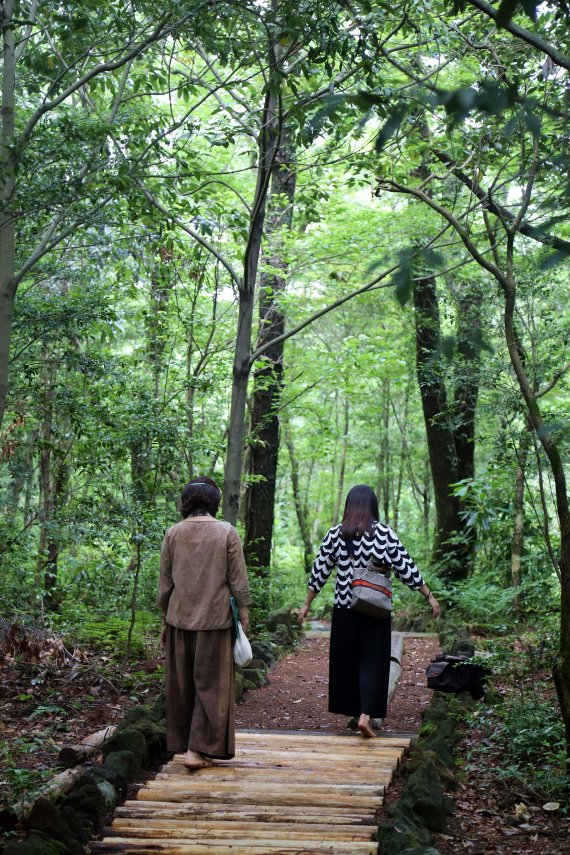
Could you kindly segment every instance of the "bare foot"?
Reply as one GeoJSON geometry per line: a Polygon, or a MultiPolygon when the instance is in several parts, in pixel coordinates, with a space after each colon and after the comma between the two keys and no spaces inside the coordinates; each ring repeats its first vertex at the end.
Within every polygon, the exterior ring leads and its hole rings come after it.
{"type": "Polygon", "coordinates": [[[209,758],[198,752],[192,750],[188,750],[185,755],[184,762],[184,766],[190,771],[211,766],[215,763],[209,758]]]}
{"type": "Polygon", "coordinates": [[[373,738],[375,735],[370,726],[370,716],[363,714],[360,717],[358,724],[358,728],[362,736],[366,738],[373,738]]]}

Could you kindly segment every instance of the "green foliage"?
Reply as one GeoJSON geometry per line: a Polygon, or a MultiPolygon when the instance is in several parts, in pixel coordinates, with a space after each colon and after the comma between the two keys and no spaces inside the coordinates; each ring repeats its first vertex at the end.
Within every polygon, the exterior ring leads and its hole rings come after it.
{"type": "Polygon", "coordinates": [[[500,763],[492,762],[497,775],[516,778],[545,798],[567,802],[569,782],[566,767],[566,750],[563,721],[555,701],[551,673],[556,654],[556,628],[548,618],[540,631],[531,630],[514,639],[506,635],[499,639],[487,642],[489,656],[482,659],[482,664],[490,669],[494,686],[505,684],[509,687],[501,702],[476,712],[473,724],[483,729],[486,738],[481,745],[482,753],[500,754],[500,763]]]}
{"type": "Polygon", "coordinates": [[[8,794],[9,804],[16,806],[19,802],[29,801],[39,794],[42,786],[53,774],[52,769],[44,769],[28,768],[18,765],[17,753],[22,750],[29,752],[37,750],[42,746],[26,747],[16,741],[9,742],[0,738],[0,757],[2,784],[8,794]]]}
{"type": "MultiPolygon", "coordinates": [[[[74,608],[67,604],[62,616],[54,616],[51,621],[59,629],[65,629],[71,642],[107,651],[118,657],[123,657],[126,653],[130,619],[125,616],[109,616],[108,611],[99,612],[88,611],[80,604],[76,604],[74,608]]],[[[141,656],[155,650],[160,633],[160,618],[156,612],[137,611],[131,641],[133,654],[141,656]]]]}

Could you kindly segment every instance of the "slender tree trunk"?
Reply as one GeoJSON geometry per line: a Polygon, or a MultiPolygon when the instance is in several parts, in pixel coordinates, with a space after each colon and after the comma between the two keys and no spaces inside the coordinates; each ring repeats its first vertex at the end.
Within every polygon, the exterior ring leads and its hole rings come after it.
{"type": "Polygon", "coordinates": [[[53,446],[53,411],[56,375],[55,362],[44,346],[42,353],[43,386],[42,401],[42,418],[40,430],[39,484],[40,526],[38,548],[35,573],[35,588],[39,591],[42,585],[42,574],[45,568],[47,553],[48,532],[52,520],[54,497],[54,481],[52,468],[53,446]]]}
{"type": "MultiPolygon", "coordinates": [[[[275,85],[269,87],[266,93],[262,121],[259,133],[259,158],[256,189],[252,211],[248,241],[244,258],[244,276],[239,292],[238,324],[233,364],[233,376],[226,460],[224,474],[223,517],[234,525],[239,511],[240,489],[244,448],[248,380],[251,367],[251,336],[254,306],[254,297],[265,217],[267,195],[271,173],[274,165],[275,148],[278,143],[276,123],[277,97],[275,85]]],[[[271,46],[270,53],[270,68],[275,71],[275,57],[271,46]]]]}
{"type": "Polygon", "coordinates": [[[2,68],[2,93],[0,143],[0,428],[4,417],[8,384],[9,354],[14,302],[16,292],[15,275],[15,227],[13,202],[16,174],[15,137],[14,132],[15,124],[15,77],[16,63],[14,39],[14,0],[5,0],[0,5],[0,21],[2,28],[3,47],[2,68]]]}
{"type": "Polygon", "coordinates": [[[310,573],[312,568],[314,553],[310,530],[308,524],[308,512],[306,503],[301,495],[299,477],[299,467],[289,426],[287,425],[285,431],[285,440],[289,454],[291,469],[291,477],[295,509],[303,546],[304,568],[306,574],[310,573]]]}
{"type": "Polygon", "coordinates": [[[259,318],[260,322],[257,346],[271,345],[263,354],[261,363],[254,376],[253,404],[251,412],[250,473],[253,477],[246,505],[244,546],[249,565],[265,574],[269,568],[273,533],[275,491],[279,450],[280,408],[283,384],[283,362],[284,342],[270,344],[285,331],[285,320],[279,305],[279,299],[285,288],[288,265],[283,244],[283,237],[290,229],[292,224],[296,177],[293,165],[293,149],[290,132],[284,127],[281,136],[281,142],[275,154],[267,219],[267,259],[272,271],[260,276],[259,318]]]}
{"type": "Polygon", "coordinates": [[[245,437],[245,418],[247,403],[247,388],[250,368],[249,361],[251,346],[251,336],[253,309],[253,294],[241,291],[238,314],[238,327],[234,354],[232,392],[228,430],[228,437],[224,476],[223,505],[223,515],[225,519],[235,525],[239,510],[240,493],[245,437]]]}
{"type": "Polygon", "coordinates": [[[51,526],[47,542],[47,553],[44,570],[44,585],[46,592],[51,594],[52,608],[57,607],[53,595],[58,579],[58,564],[61,538],[54,530],[54,526],[60,522],[59,518],[66,501],[69,481],[69,462],[63,457],[59,462],[54,488],[51,526]]]}
{"type": "Polygon", "coordinates": [[[390,451],[391,447],[390,438],[390,378],[383,380],[382,385],[381,408],[380,420],[381,428],[380,440],[379,444],[380,448],[380,463],[379,467],[380,471],[380,501],[384,522],[390,525],[390,507],[392,499],[391,466],[390,451]]]}
{"type": "Polygon", "coordinates": [[[344,400],[343,415],[343,431],[340,460],[335,503],[333,515],[333,525],[336,525],[340,516],[340,512],[344,490],[344,483],[348,443],[349,422],[350,410],[348,395],[346,395],[344,400]]]}
{"type": "Polygon", "coordinates": [[[136,620],[136,615],[138,600],[138,593],[141,565],[141,541],[139,537],[136,542],[135,551],[131,559],[130,568],[133,573],[133,589],[131,597],[130,610],[131,613],[126,645],[125,658],[129,660],[132,650],[132,637],[136,620]]]}
{"type": "Polygon", "coordinates": [[[513,604],[518,611],[521,607],[520,586],[522,581],[521,566],[524,542],[524,495],[526,467],[529,449],[528,432],[522,436],[517,456],[514,499],[514,518],[513,537],[511,553],[511,583],[514,589],[513,604]]]}

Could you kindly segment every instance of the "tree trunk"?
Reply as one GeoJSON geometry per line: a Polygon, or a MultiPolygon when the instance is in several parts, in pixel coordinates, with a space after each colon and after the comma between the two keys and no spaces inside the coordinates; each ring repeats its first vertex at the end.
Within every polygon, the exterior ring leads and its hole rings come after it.
{"type": "Polygon", "coordinates": [[[521,438],[521,442],[518,451],[516,466],[514,501],[514,516],[513,537],[511,553],[511,583],[514,590],[513,603],[516,609],[520,611],[521,607],[520,587],[522,579],[521,567],[524,542],[524,495],[526,467],[529,449],[528,434],[526,431],[521,438]]]}
{"type": "Polygon", "coordinates": [[[42,354],[43,390],[41,404],[42,418],[40,430],[39,487],[40,528],[35,573],[35,586],[38,592],[42,587],[42,575],[45,569],[47,554],[48,533],[52,518],[54,495],[54,480],[52,468],[53,442],[53,406],[55,390],[56,370],[55,363],[44,346],[42,354]]]}
{"type": "Polygon", "coordinates": [[[444,379],[440,367],[440,319],[435,277],[425,276],[415,282],[413,296],[415,312],[416,342],[416,364],[424,417],[436,512],[436,528],[433,557],[441,566],[444,574],[452,581],[466,578],[470,572],[474,543],[473,532],[467,528],[462,514],[463,506],[459,498],[451,494],[451,485],[464,478],[473,478],[475,412],[478,384],[476,338],[470,332],[473,320],[469,314],[467,319],[459,312],[458,351],[463,360],[461,381],[457,383],[454,398],[460,417],[458,427],[452,428],[449,421],[448,400],[444,379]]]}
{"type": "Polygon", "coordinates": [[[7,397],[10,341],[16,288],[14,272],[15,268],[15,233],[13,203],[16,169],[14,127],[15,117],[15,70],[16,64],[13,26],[14,0],[5,0],[0,8],[3,43],[1,120],[0,137],[0,428],[3,421],[7,397]]]}
{"type": "Polygon", "coordinates": [[[349,421],[350,409],[348,396],[346,396],[344,402],[344,407],[343,432],[339,465],[339,470],[335,504],[333,514],[333,525],[337,524],[339,519],[344,489],[344,482],[348,442],[349,421]]]}
{"type": "Polygon", "coordinates": [[[308,524],[308,510],[301,494],[299,480],[299,467],[289,426],[287,425],[285,432],[285,441],[288,449],[290,460],[293,495],[296,514],[303,544],[304,569],[306,574],[310,573],[312,569],[314,553],[310,530],[308,524]]]}
{"type": "Polygon", "coordinates": [[[242,291],[240,295],[237,336],[234,354],[232,392],[228,430],[228,437],[224,476],[223,507],[222,513],[225,520],[235,525],[238,517],[245,434],[245,418],[247,402],[247,389],[250,367],[249,363],[253,307],[253,294],[242,291]]]}
{"type": "Polygon", "coordinates": [[[53,528],[59,523],[59,517],[66,501],[69,481],[69,465],[64,456],[59,462],[55,480],[51,524],[47,544],[47,554],[44,569],[44,583],[45,591],[51,595],[52,607],[56,607],[54,595],[58,577],[58,562],[61,538],[53,528]]]}
{"type": "MultiPolygon", "coordinates": [[[[481,323],[482,290],[476,285],[462,286],[455,291],[458,312],[457,337],[457,351],[456,368],[459,372],[459,377],[455,384],[454,401],[457,424],[453,432],[453,439],[457,462],[458,480],[473,479],[474,473],[476,408],[479,388],[479,367],[480,345],[482,332],[481,323]]],[[[474,539],[471,543],[471,550],[475,546],[474,539]]]]}
{"type": "Polygon", "coordinates": [[[285,331],[285,320],[279,305],[279,298],[285,288],[288,265],[283,246],[283,234],[290,230],[292,224],[296,177],[293,165],[293,147],[287,130],[283,128],[280,147],[275,151],[275,164],[271,181],[271,192],[267,220],[267,258],[272,273],[264,273],[260,278],[259,314],[260,322],[257,346],[271,345],[264,352],[261,365],[255,372],[251,421],[250,472],[252,479],[246,506],[244,547],[249,566],[258,570],[260,575],[266,575],[269,569],[274,521],[274,506],[279,446],[279,410],[282,395],[284,342],[270,343],[285,331]]]}
{"type": "Polygon", "coordinates": [[[383,380],[382,384],[380,405],[381,409],[380,418],[379,457],[378,465],[379,473],[378,495],[384,523],[390,524],[390,509],[393,489],[392,484],[391,461],[390,418],[390,378],[383,380]]]}
{"type": "MultiPolygon", "coordinates": [[[[239,303],[238,322],[233,364],[233,377],[226,460],[224,473],[223,516],[229,522],[235,525],[238,516],[244,447],[248,380],[251,367],[251,335],[254,305],[254,297],[264,224],[268,186],[274,162],[275,147],[277,142],[276,123],[277,95],[275,85],[269,87],[266,93],[262,120],[259,135],[259,158],[256,188],[252,210],[248,240],[244,257],[244,276],[239,291],[239,303]]],[[[275,63],[271,49],[270,66],[274,71],[275,63]]]]}

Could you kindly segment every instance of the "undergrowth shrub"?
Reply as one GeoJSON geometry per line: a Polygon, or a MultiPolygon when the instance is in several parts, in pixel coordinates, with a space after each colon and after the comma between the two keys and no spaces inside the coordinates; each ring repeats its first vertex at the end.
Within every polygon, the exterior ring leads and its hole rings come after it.
{"type": "Polygon", "coordinates": [[[483,644],[489,656],[482,661],[491,673],[493,686],[502,688],[503,702],[476,711],[470,720],[471,726],[481,729],[484,737],[479,750],[482,756],[489,752],[500,760],[492,765],[497,776],[515,778],[546,800],[552,799],[568,803],[570,796],[570,782],[566,767],[566,751],[564,727],[552,677],[552,670],[556,656],[558,639],[553,616],[544,616],[542,626],[514,634],[512,627],[509,635],[489,639],[483,644]]]}

